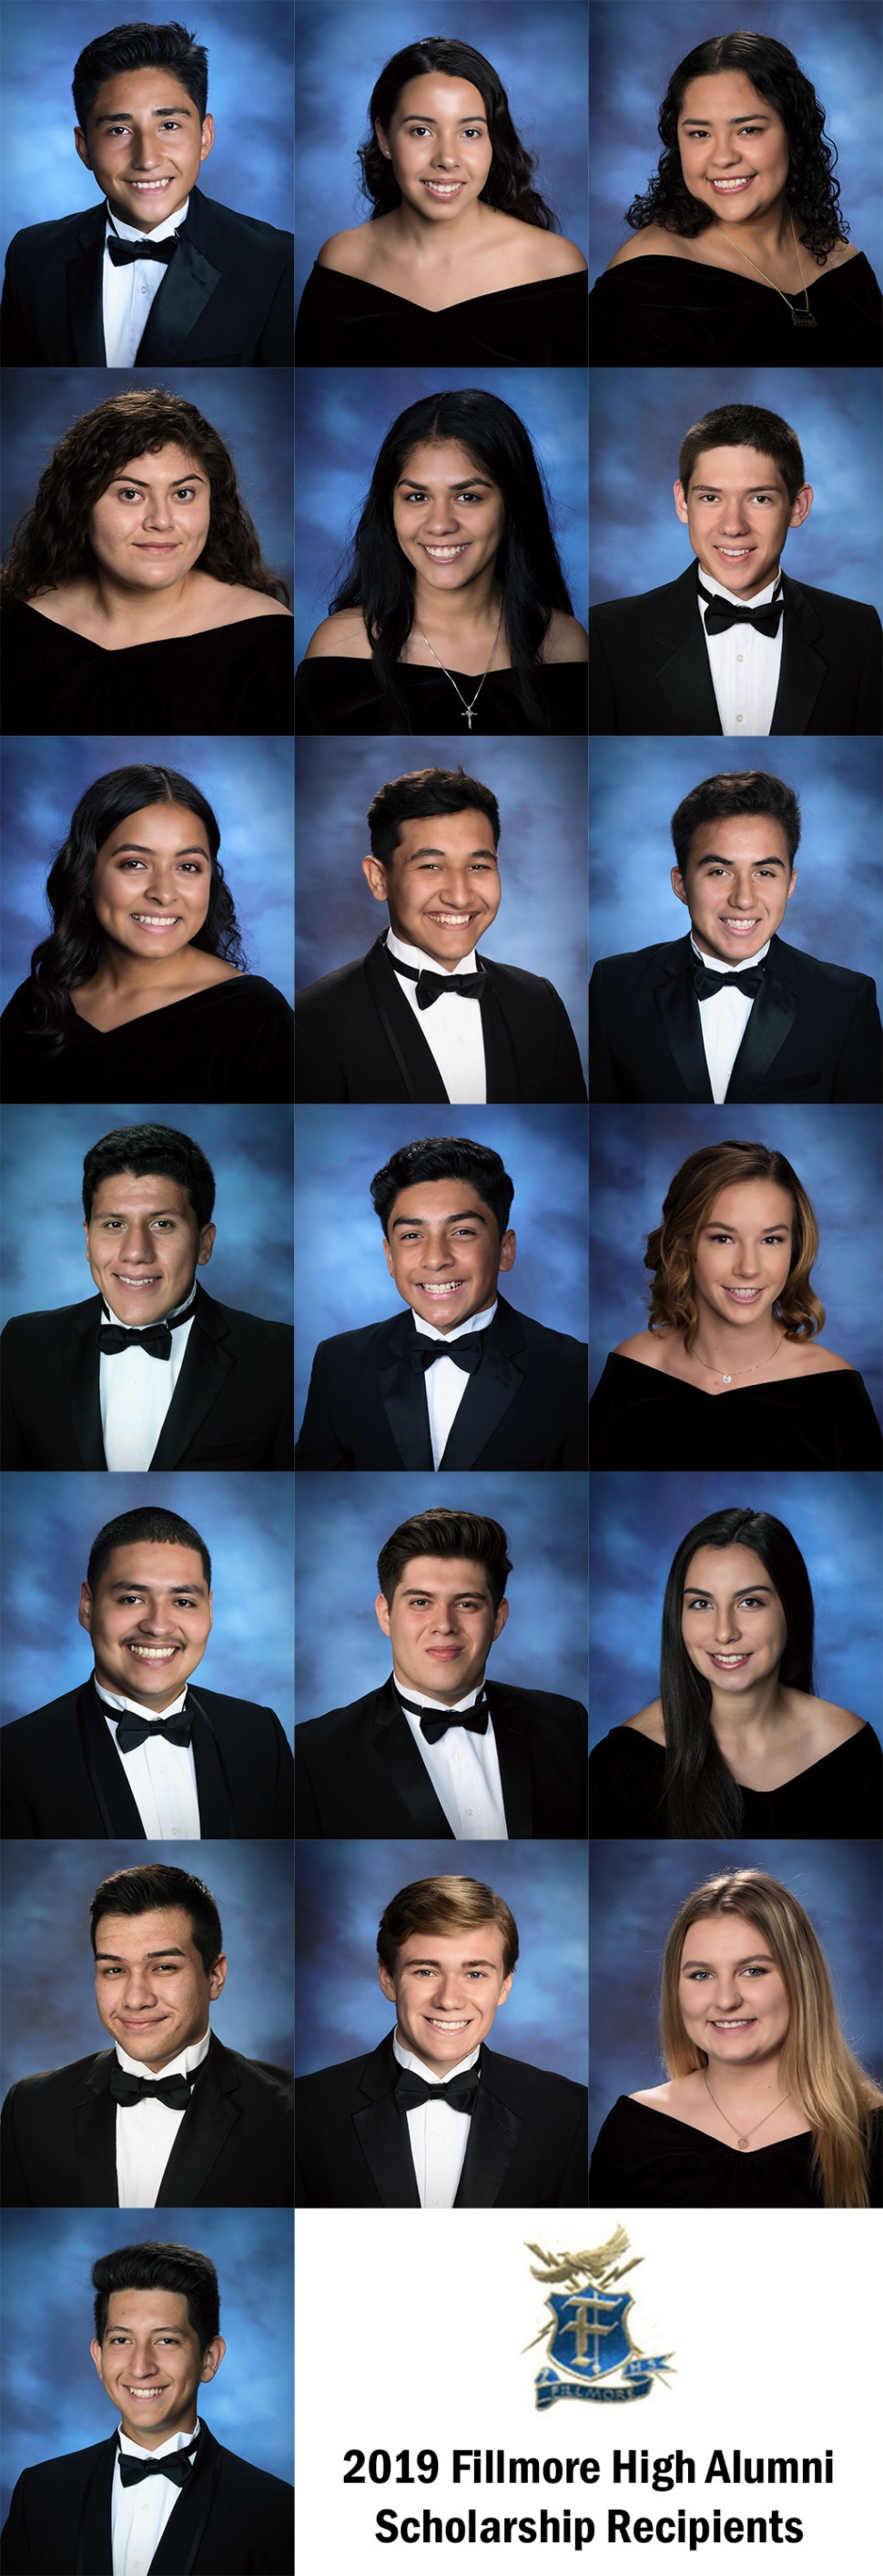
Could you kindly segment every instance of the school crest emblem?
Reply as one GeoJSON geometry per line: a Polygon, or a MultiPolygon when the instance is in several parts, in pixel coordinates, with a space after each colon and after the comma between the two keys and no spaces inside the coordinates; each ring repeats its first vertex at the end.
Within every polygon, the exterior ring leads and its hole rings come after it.
{"type": "Polygon", "coordinates": [[[632,2342],[628,2319],[634,2304],[633,2295],[614,2286],[644,2258],[636,2255],[624,2263],[630,2239],[622,2226],[604,2246],[574,2254],[548,2252],[533,2243],[527,2249],[539,2259],[530,2267],[533,2278],[550,2285],[546,2304],[552,2315],[532,2342],[546,2341],[546,2364],[536,2373],[536,2405],[542,2411],[562,2397],[621,2404],[647,2394],[654,2381],[671,2368],[671,2355],[647,2356],[632,2342]]]}

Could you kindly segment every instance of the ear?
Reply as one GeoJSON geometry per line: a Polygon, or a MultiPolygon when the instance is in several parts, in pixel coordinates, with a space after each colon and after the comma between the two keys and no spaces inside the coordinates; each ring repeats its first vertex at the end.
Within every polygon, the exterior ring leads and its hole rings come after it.
{"type": "Polygon", "coordinates": [[[383,1245],[388,1271],[390,1276],[394,1276],[394,1263],[392,1254],[388,1240],[384,1236],[383,1245]]]}
{"type": "Polygon", "coordinates": [[[209,1630],[213,1625],[213,1596],[210,1592],[208,1602],[209,1630]]]}
{"type": "Polygon", "coordinates": [[[197,1258],[197,1266],[205,1266],[210,1260],[216,1236],[216,1229],[213,1223],[202,1228],[200,1235],[200,1247],[197,1258]]]}
{"type": "Polygon", "coordinates": [[[93,2338],[90,2344],[90,2353],[99,2378],[102,2378],[102,2348],[99,2342],[93,2338]]]}
{"type": "Polygon", "coordinates": [[[387,160],[391,160],[391,151],[385,133],[378,118],[375,118],[374,123],[375,134],[382,153],[387,160]]]}
{"type": "Polygon", "coordinates": [[[509,1614],[509,1604],[504,1595],[496,1612],[492,1634],[493,1642],[498,1638],[506,1624],[509,1614]]]}
{"type": "Polygon", "coordinates": [[[212,2381],[224,2357],[226,2350],[225,2340],[218,2334],[208,2345],[202,2359],[200,2374],[200,2382],[212,2381]]]}
{"type": "Polygon", "coordinates": [[[90,1634],[93,1606],[93,1598],[88,1582],[82,1581],[78,1615],[79,1624],[90,1634]]]}
{"type": "Polygon", "coordinates": [[[671,883],[672,889],[678,899],[685,904],[689,903],[683,875],[679,867],[674,866],[671,871],[671,883]]]}
{"type": "Polygon", "coordinates": [[[221,1993],[226,1982],[227,1974],[227,1962],[226,1955],[221,1953],[213,1964],[209,1974],[209,1986],[210,2000],[214,2002],[221,1993]]]}
{"type": "Polygon", "coordinates": [[[516,1256],[516,1236],[514,1230],[508,1229],[501,1238],[500,1247],[499,1271],[505,1273],[511,1270],[514,1264],[516,1256]]]}
{"type": "Polygon", "coordinates": [[[381,1593],[376,1597],[374,1606],[377,1619],[383,1633],[387,1638],[391,1634],[389,1605],[385,1596],[381,1593]]]}
{"type": "Polygon", "coordinates": [[[511,1990],[513,1979],[513,1972],[510,1972],[504,1981],[498,2000],[496,2009],[499,2009],[507,2000],[511,1990]]]}
{"type": "Polygon", "coordinates": [[[799,490],[792,507],[788,526],[792,528],[802,525],[807,517],[811,508],[814,496],[812,487],[805,485],[799,490]]]}
{"type": "Polygon", "coordinates": [[[386,902],[388,894],[387,885],[387,873],[381,862],[375,858],[373,854],[368,854],[361,862],[362,871],[366,879],[372,895],[379,902],[386,902]]]}
{"type": "Polygon", "coordinates": [[[91,172],[92,164],[85,133],[77,125],[73,130],[76,151],[85,167],[91,172]]]}
{"type": "Polygon", "coordinates": [[[382,1961],[378,1958],[378,1981],[385,1997],[391,2002],[396,2003],[396,1989],[392,1978],[382,1961]]]}
{"type": "Polygon", "coordinates": [[[201,164],[207,159],[213,147],[215,136],[214,122],[212,115],[206,115],[202,125],[202,135],[200,155],[201,164]]]}
{"type": "Polygon", "coordinates": [[[677,514],[682,523],[686,524],[688,520],[688,508],[686,492],[682,483],[679,478],[673,487],[675,504],[677,514]]]}
{"type": "Polygon", "coordinates": [[[798,872],[796,866],[793,866],[786,896],[786,901],[790,900],[796,887],[798,872]]]}

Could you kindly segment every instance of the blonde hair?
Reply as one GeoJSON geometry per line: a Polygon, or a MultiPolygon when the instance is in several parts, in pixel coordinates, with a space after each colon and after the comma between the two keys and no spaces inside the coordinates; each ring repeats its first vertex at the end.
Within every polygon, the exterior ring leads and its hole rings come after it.
{"type": "Polygon", "coordinates": [[[394,1975],[399,1947],[413,1933],[446,1935],[474,1929],[491,1921],[501,1933],[504,1972],[508,1977],[514,1969],[519,1953],[518,1931],[508,1903],[487,1885],[463,1875],[437,1875],[408,1885],[389,1902],[382,1916],[378,1932],[378,1957],[390,1976],[394,1975]]]}
{"type": "Polygon", "coordinates": [[[763,1936],[783,1977],[789,2004],[789,2022],[780,2063],[781,2085],[807,2117],[814,2138],[814,2171],[826,2207],[868,2207],[868,2160],[873,2114],[883,2102],[883,2094],[850,2051],[840,2027],[829,1973],[819,1941],[801,1904],[783,1884],[760,1869],[746,1868],[707,1878],[683,1903],[670,1930],[663,1960],[660,2023],[662,2049],[671,2077],[682,2077],[708,2065],[707,2053],[687,2036],[681,2011],[679,1980],[684,1939],[694,1923],[711,1916],[745,1917],[763,1936]]]}
{"type": "Polygon", "coordinates": [[[794,1211],[790,1270],[786,1283],[774,1303],[773,1314],[789,1340],[809,1340],[824,1327],[825,1311],[810,1284],[810,1272],[819,1248],[819,1232],[813,1208],[789,1161],[780,1153],[761,1144],[728,1139],[693,1152],[676,1172],[664,1201],[662,1224],[649,1233],[644,1263],[654,1274],[650,1300],[649,1329],[670,1328],[684,1332],[686,1352],[691,1352],[699,1319],[693,1285],[693,1264],[699,1236],[721,1191],[728,1186],[757,1179],[769,1181],[789,1193],[794,1211]]]}

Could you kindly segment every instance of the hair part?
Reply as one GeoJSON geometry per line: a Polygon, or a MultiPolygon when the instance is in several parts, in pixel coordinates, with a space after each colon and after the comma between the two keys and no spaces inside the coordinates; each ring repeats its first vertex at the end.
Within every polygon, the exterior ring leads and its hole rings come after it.
{"type": "Polygon", "coordinates": [[[693,1280],[693,1264],[699,1236],[722,1189],[746,1182],[765,1180],[790,1194],[794,1210],[790,1271],[784,1286],[773,1305],[772,1314],[789,1341],[808,1342],[823,1328],[826,1313],[810,1284],[810,1273],[819,1248],[819,1231],[813,1208],[789,1161],[782,1153],[758,1143],[727,1139],[691,1153],[675,1174],[663,1204],[663,1222],[649,1233],[643,1265],[654,1274],[649,1304],[649,1329],[683,1331],[687,1354],[693,1349],[699,1323],[693,1280]]]}
{"type": "Polygon", "coordinates": [[[97,1533],[90,1550],[86,1579],[93,1598],[113,1552],[119,1547],[141,1544],[161,1544],[190,1548],[200,1556],[207,1589],[211,1591],[212,1572],[210,1554],[205,1542],[193,1526],[175,1511],[156,1505],[149,1505],[134,1508],[112,1519],[97,1533]]]}
{"type": "Polygon", "coordinates": [[[781,417],[761,406],[743,403],[729,403],[709,412],[690,428],[682,442],[679,454],[679,478],[687,495],[701,455],[708,450],[721,447],[749,447],[775,465],[785,484],[791,508],[805,482],[804,458],[796,432],[781,417]]]}
{"type": "Polygon", "coordinates": [[[184,1189],[201,1231],[211,1219],[215,1196],[214,1172],[201,1148],[185,1133],[159,1123],[145,1122],[111,1131],[86,1152],[83,1169],[83,1203],[86,1220],[89,1224],[96,1190],[104,1179],[126,1173],[139,1177],[158,1173],[175,1180],[184,1189]]]}
{"type": "Polygon", "coordinates": [[[182,2244],[153,2241],[118,2248],[93,2262],[91,2277],[96,2294],[94,2304],[95,2339],[103,2346],[111,2294],[128,2290],[163,2290],[186,2297],[189,2322],[198,2339],[201,2355],[220,2334],[218,2275],[210,2256],[182,2244]]]}
{"type": "Polygon", "coordinates": [[[504,1975],[512,1975],[519,1955],[518,1929],[506,1900],[484,1883],[467,1876],[440,1875],[413,1882],[397,1893],[384,1910],[377,1934],[378,1959],[392,1978],[395,1974],[398,1953],[404,1941],[413,1933],[442,1936],[471,1931],[490,1921],[501,1934],[504,1975]]]}
{"type": "Polygon", "coordinates": [[[782,1605],[788,1635],[777,1678],[782,1686],[812,1694],[814,1686],[814,1603],[806,1563],[788,1527],[774,1515],[735,1505],[708,1515],[686,1534],[674,1557],[663,1597],[660,1690],[665,1733],[665,1773],[664,1800],[667,1834],[674,1839],[694,1839],[742,1835],[744,1824],[744,1796],[718,1745],[711,1718],[712,1686],[692,1662],[683,1634],[684,1591],[692,1558],[705,1546],[722,1551],[740,1545],[755,1554],[766,1571],[782,1605]]]}
{"type": "Polygon", "coordinates": [[[368,109],[368,137],[359,150],[362,194],[370,201],[372,221],[398,207],[403,202],[393,169],[381,150],[375,128],[375,118],[387,133],[403,90],[408,83],[433,72],[467,81],[480,92],[485,108],[493,161],[479,200],[504,214],[551,233],[561,229],[555,214],[532,184],[534,162],[515,129],[502,80],[486,58],[469,45],[449,38],[433,38],[406,45],[391,58],[375,83],[368,109]]]}
{"type": "Polygon", "coordinates": [[[430,766],[404,774],[384,784],[373,797],[367,815],[373,856],[388,870],[400,839],[402,825],[412,820],[453,815],[470,810],[482,812],[490,827],[496,849],[501,834],[498,801],[492,790],[467,774],[461,765],[457,770],[430,766]]]}
{"type": "Polygon", "coordinates": [[[748,770],[731,773],[719,773],[696,785],[681,801],[671,819],[671,832],[678,869],[685,875],[694,837],[704,824],[734,817],[762,817],[778,823],[786,840],[790,874],[793,870],[801,833],[801,810],[795,790],[770,773],[748,770]]]}
{"type": "Polygon", "coordinates": [[[178,21],[159,26],[146,22],[133,22],[119,26],[85,45],[75,65],[72,87],[77,121],[84,132],[101,86],[115,74],[156,67],[173,73],[197,109],[201,126],[205,119],[208,89],[208,53],[178,21]]]}
{"type": "Polygon", "coordinates": [[[97,1956],[97,1929],[102,1918],[113,1914],[136,1918],[153,1911],[179,1907],[189,1918],[193,1941],[207,1977],[223,1950],[223,1936],[218,1908],[214,1896],[202,1880],[179,1867],[157,1862],[118,1870],[102,1881],[93,1896],[90,1908],[90,1934],[93,1953],[97,1956]]]}
{"type": "Polygon", "coordinates": [[[371,1197],[385,1236],[388,1240],[388,1222],[397,1196],[406,1188],[435,1180],[454,1179],[469,1184],[495,1217],[500,1237],[507,1229],[515,1187],[505,1170],[500,1156],[494,1149],[467,1139],[446,1136],[420,1139],[395,1151],[371,1181],[371,1197]]]}
{"type": "Polygon", "coordinates": [[[389,1606],[410,1562],[416,1558],[461,1559],[479,1563],[485,1571],[495,1615],[505,1594],[507,1579],[512,1570],[506,1533],[501,1524],[493,1518],[442,1506],[431,1506],[400,1524],[381,1549],[377,1566],[379,1586],[389,1606]]]}
{"type": "Polygon", "coordinates": [[[659,113],[658,130],[664,150],[646,192],[635,197],[624,218],[635,231],[654,223],[683,238],[695,238],[715,221],[713,211],[690,194],[683,174],[677,130],[687,85],[696,78],[726,70],[743,71],[760,97],[775,109],[785,127],[789,148],[789,167],[784,194],[801,242],[820,266],[849,229],[839,207],[840,187],[834,173],[837,151],[824,135],[825,110],[789,48],[767,33],[738,31],[700,43],[682,60],[672,75],[659,113]]]}

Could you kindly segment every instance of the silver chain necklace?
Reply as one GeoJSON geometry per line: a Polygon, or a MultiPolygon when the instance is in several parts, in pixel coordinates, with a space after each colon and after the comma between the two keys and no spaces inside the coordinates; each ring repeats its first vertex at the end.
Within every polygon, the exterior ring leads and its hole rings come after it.
{"type": "Polygon", "coordinates": [[[755,1373],[757,1369],[769,1364],[770,1360],[776,1356],[784,1338],[783,1332],[772,1352],[766,1355],[764,1359],[743,1369],[734,1370],[730,1372],[723,1372],[710,1363],[706,1363],[697,1352],[700,1365],[710,1373],[720,1377],[723,1385],[730,1385],[735,1377],[750,1373],[755,1373]]]}
{"type": "Polygon", "coordinates": [[[479,686],[471,703],[467,703],[452,674],[447,671],[416,618],[417,631],[439,666],[454,687],[467,722],[468,730],[472,731],[472,717],[482,687],[490,669],[499,635],[502,621],[502,602],[501,602],[499,618],[488,662],[479,682],[479,686]]]}
{"type": "Polygon", "coordinates": [[[736,2135],[737,2147],[743,2150],[747,2149],[750,2139],[778,2108],[791,2099],[790,2093],[780,2098],[771,2111],[748,2132],[740,2135],[736,2124],[732,2123],[716,2099],[708,2082],[707,2071],[703,2069],[705,2085],[714,2106],[736,2135]]]}

